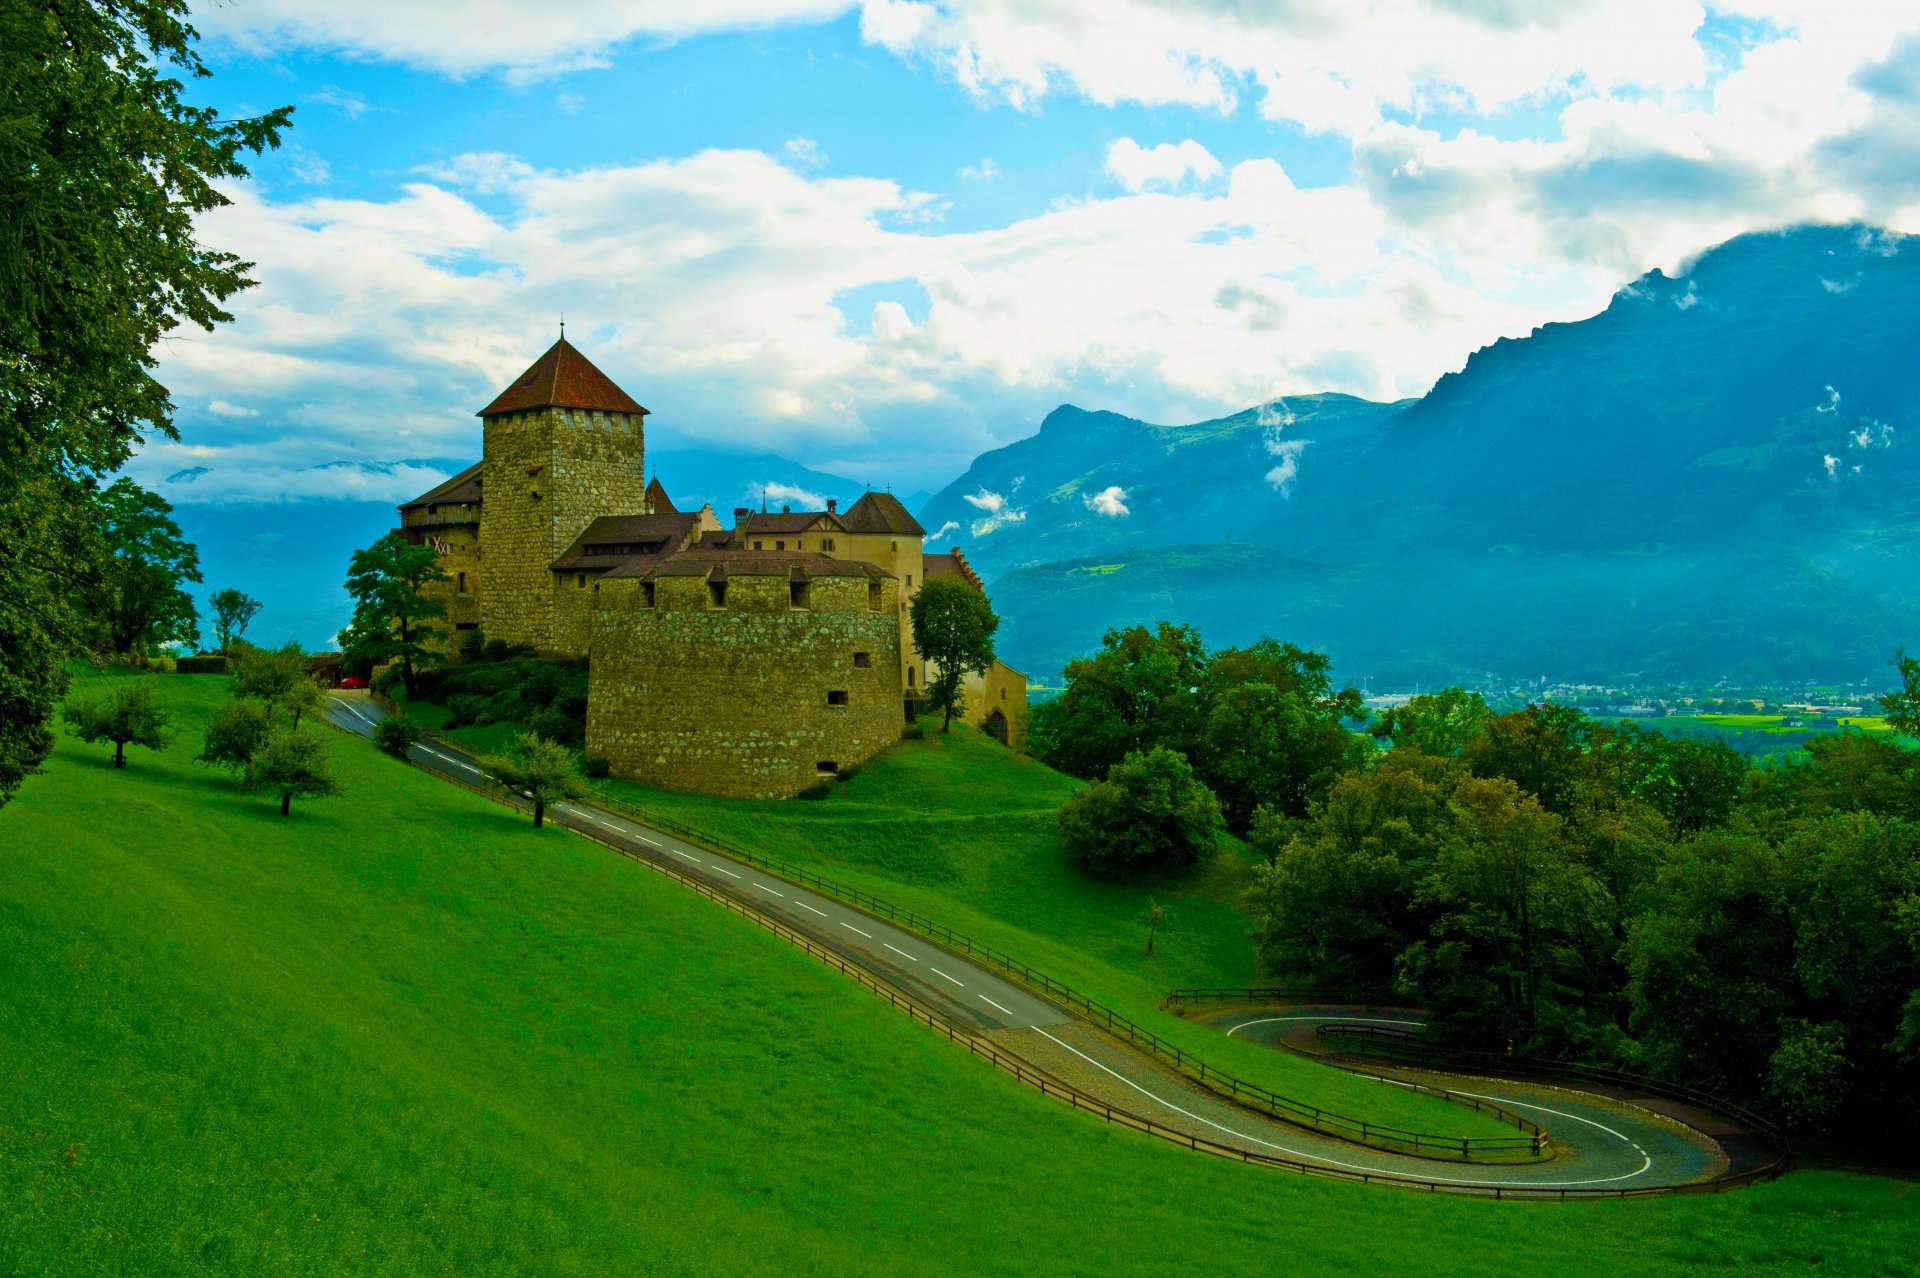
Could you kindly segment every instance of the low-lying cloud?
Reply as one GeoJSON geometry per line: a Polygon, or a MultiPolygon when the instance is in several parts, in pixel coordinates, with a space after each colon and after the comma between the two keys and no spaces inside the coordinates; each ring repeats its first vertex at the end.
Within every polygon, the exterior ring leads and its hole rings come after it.
{"type": "Polygon", "coordinates": [[[1126,504],[1126,492],[1123,487],[1114,485],[1097,492],[1083,495],[1083,503],[1089,511],[1111,518],[1127,517],[1131,512],[1126,504]]]}

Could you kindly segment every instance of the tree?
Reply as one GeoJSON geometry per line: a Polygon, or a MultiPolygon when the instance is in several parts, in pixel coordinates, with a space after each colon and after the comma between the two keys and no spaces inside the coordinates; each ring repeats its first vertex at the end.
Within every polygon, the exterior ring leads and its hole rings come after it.
{"type": "Polygon", "coordinates": [[[225,651],[241,639],[247,626],[263,605],[260,601],[234,588],[226,588],[214,593],[209,601],[214,613],[216,639],[220,650],[225,651]]]}
{"type": "Polygon", "coordinates": [[[478,761],[483,770],[492,775],[500,786],[532,801],[535,829],[542,827],[546,808],[553,803],[584,797],[590,792],[578,771],[572,750],[559,743],[529,732],[521,734],[509,754],[484,756],[478,761]]]}
{"type": "Polygon", "coordinates": [[[415,698],[417,670],[444,664],[445,656],[432,646],[446,633],[428,623],[445,615],[444,603],[420,593],[425,585],[450,580],[435,551],[428,545],[412,546],[397,534],[388,534],[352,556],[346,587],[356,603],[352,619],[342,638],[343,653],[349,662],[365,661],[376,665],[398,660],[409,700],[415,698]]]}
{"type": "Polygon", "coordinates": [[[1093,872],[1115,876],[1135,874],[1150,869],[1187,867],[1214,850],[1223,824],[1218,800],[1195,776],[1185,757],[1163,747],[1131,754],[1110,769],[1105,780],[1082,787],[1059,809],[1058,824],[1062,843],[1074,858],[1093,872]]]}
{"type": "Polygon", "coordinates": [[[1284,690],[1262,681],[1223,688],[1209,707],[1199,755],[1201,776],[1220,799],[1230,829],[1245,830],[1256,809],[1265,806],[1291,817],[1305,816],[1310,805],[1327,791],[1343,767],[1354,767],[1373,748],[1365,737],[1348,732],[1338,716],[1297,689],[1284,690]]]}
{"type": "Polygon", "coordinates": [[[244,770],[248,763],[265,745],[274,728],[270,706],[263,701],[235,698],[213,712],[209,720],[199,761],[212,765],[244,770]]]}
{"type": "Polygon", "coordinates": [[[1538,799],[1548,811],[1564,814],[1591,732],[1591,722],[1576,708],[1549,704],[1531,705],[1524,710],[1489,718],[1466,743],[1460,755],[1477,776],[1507,778],[1538,799]]]}
{"type": "Polygon", "coordinates": [[[167,502],[123,477],[99,493],[97,531],[105,553],[95,569],[94,603],[113,651],[123,655],[140,646],[178,642],[192,644],[199,640],[196,610],[183,583],[201,581],[196,548],[184,539],[167,502]]]}
{"type": "Polygon", "coordinates": [[[1887,721],[1897,732],[1910,737],[1920,736],[1920,658],[1909,657],[1904,648],[1897,650],[1892,663],[1900,673],[1903,686],[1898,691],[1882,694],[1877,698],[1884,709],[1887,721]]]}
{"type": "Polygon", "coordinates": [[[1492,714],[1480,695],[1455,686],[1433,693],[1417,695],[1404,704],[1385,711],[1369,731],[1373,736],[1390,740],[1396,749],[1415,748],[1434,755],[1456,756],[1492,714]]]}
{"type": "Polygon", "coordinates": [[[1145,957],[1152,959],[1155,955],[1156,937],[1160,934],[1173,931],[1178,923],[1174,913],[1150,897],[1137,921],[1146,932],[1145,957]]]}
{"type": "Polygon", "coordinates": [[[297,642],[290,641],[279,648],[268,650],[242,644],[235,654],[235,672],[233,690],[236,696],[264,701],[276,712],[287,716],[292,727],[297,729],[304,714],[320,711],[326,703],[326,695],[308,672],[306,654],[297,642]]]}
{"type": "Polygon", "coordinates": [[[152,680],[143,679],[120,684],[98,697],[68,701],[63,710],[69,732],[85,742],[111,741],[115,746],[113,767],[126,767],[125,748],[131,743],[157,752],[168,748],[174,735],[168,726],[172,719],[172,713],[152,703],[152,680]]]}
{"type": "Polygon", "coordinates": [[[948,732],[955,711],[963,709],[965,676],[984,672],[994,663],[994,634],[999,622],[985,594],[958,576],[941,576],[924,581],[909,606],[915,646],[927,664],[926,686],[931,704],[944,713],[942,732],[948,732]]]}
{"type": "Polygon", "coordinates": [[[1064,669],[1066,687],[1059,697],[1032,708],[1028,717],[1030,748],[1054,767],[1080,777],[1100,777],[1131,752],[1162,746],[1187,754],[1194,751],[1206,712],[1202,688],[1209,660],[1200,636],[1192,627],[1163,622],[1152,630],[1140,626],[1106,631],[1099,653],[1069,662],[1064,669]]]}
{"type": "Polygon", "coordinates": [[[240,775],[243,788],[276,791],[280,794],[280,815],[289,816],[292,798],[296,795],[318,797],[338,795],[343,789],[333,775],[326,756],[326,742],[313,734],[275,726],[271,729],[264,743],[246,760],[240,775]]]}
{"type": "Polygon", "coordinates": [[[375,727],[374,738],[379,749],[403,761],[407,758],[412,747],[424,739],[424,730],[419,722],[403,714],[396,714],[383,717],[375,727]]]}
{"type": "Polygon", "coordinates": [[[167,391],[151,374],[162,338],[188,321],[208,330],[228,317],[221,303],[248,284],[247,264],[198,242],[202,213],[230,202],[215,184],[245,176],[244,155],[277,144],[288,108],[251,119],[225,118],[215,107],[190,105],[181,79],[205,76],[182,0],[68,1],[0,7],[0,192],[5,192],[0,227],[0,501],[0,738],[0,804],[52,747],[48,723],[66,684],[65,659],[84,645],[90,583],[82,569],[102,554],[92,526],[91,478],[116,472],[142,437],[175,437],[167,391]]]}

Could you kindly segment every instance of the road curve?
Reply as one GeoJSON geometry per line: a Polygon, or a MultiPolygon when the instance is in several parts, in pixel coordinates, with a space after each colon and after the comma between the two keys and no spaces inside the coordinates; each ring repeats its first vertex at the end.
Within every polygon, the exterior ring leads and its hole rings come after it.
{"type": "MultiPolygon", "coordinates": [[[[1474,1092],[1524,1113],[1547,1129],[1558,1156],[1547,1162],[1507,1167],[1447,1163],[1368,1148],[1276,1121],[1227,1101],[1109,1036],[1016,981],[896,925],[771,873],[589,803],[551,804],[548,820],[678,871],[805,935],[972,1032],[1101,1102],[1195,1137],[1264,1156],[1295,1160],[1340,1172],[1417,1179],[1465,1192],[1642,1189],[1688,1184],[1725,1168],[1714,1140],[1682,1124],[1602,1097],[1541,1085],[1425,1074],[1452,1090],[1474,1092]]],[[[410,759],[428,771],[478,787],[489,781],[472,757],[437,740],[412,747],[410,759]]],[[[368,738],[385,711],[364,694],[336,693],[325,711],[331,725],[368,738]]],[[[1285,1031],[1278,1013],[1225,1013],[1225,1032],[1272,1041],[1285,1031]]]]}

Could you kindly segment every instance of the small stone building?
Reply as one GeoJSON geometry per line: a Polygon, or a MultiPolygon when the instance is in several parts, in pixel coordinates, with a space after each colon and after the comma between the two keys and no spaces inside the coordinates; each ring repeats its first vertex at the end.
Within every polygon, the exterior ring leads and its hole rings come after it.
{"type": "MultiPolygon", "coordinates": [[[[644,420],[648,413],[563,337],[482,411],[483,461],[401,507],[401,536],[439,551],[450,580],[436,588],[448,606],[451,647],[469,630],[556,656],[589,658],[587,752],[608,759],[614,775],[674,788],[726,795],[782,796],[861,763],[896,739],[924,701],[926,663],[913,648],[908,603],[928,577],[954,574],[982,586],[960,552],[924,554],[922,528],[891,494],[869,492],[844,511],[736,510],[729,530],[711,509],[678,511],[659,480],[644,480],[644,420]]],[[[1000,663],[968,681],[966,718],[1004,743],[1021,742],[1025,713],[1026,676],[1000,663]]]]}

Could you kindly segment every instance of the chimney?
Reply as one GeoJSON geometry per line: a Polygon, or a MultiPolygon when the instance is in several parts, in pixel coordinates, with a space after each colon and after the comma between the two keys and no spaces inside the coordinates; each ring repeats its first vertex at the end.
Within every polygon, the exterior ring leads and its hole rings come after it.
{"type": "Polygon", "coordinates": [[[828,498],[826,502],[826,510],[828,514],[837,514],[837,498],[828,498]]]}
{"type": "Polygon", "coordinates": [[[735,527],[743,525],[751,516],[751,509],[746,507],[735,507],[734,512],[735,527]]]}
{"type": "Polygon", "coordinates": [[[791,513],[791,505],[783,505],[782,510],[783,515],[791,513]]]}

